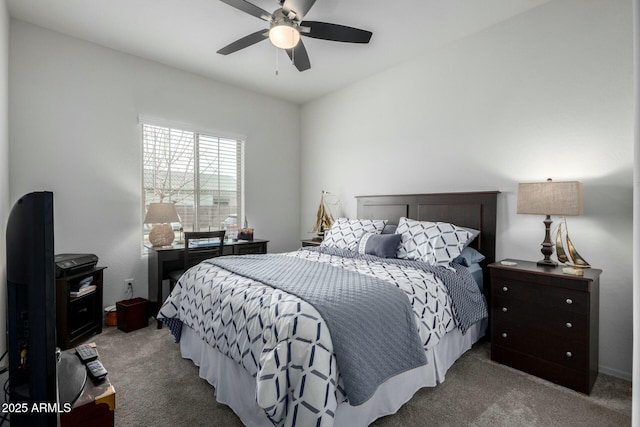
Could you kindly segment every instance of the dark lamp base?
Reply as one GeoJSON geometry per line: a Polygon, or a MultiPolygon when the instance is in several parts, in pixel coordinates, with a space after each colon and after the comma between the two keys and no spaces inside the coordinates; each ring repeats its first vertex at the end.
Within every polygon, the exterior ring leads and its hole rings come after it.
{"type": "Polygon", "coordinates": [[[537,265],[540,266],[556,267],[558,264],[558,263],[551,260],[548,260],[544,259],[537,262],[537,265]]]}

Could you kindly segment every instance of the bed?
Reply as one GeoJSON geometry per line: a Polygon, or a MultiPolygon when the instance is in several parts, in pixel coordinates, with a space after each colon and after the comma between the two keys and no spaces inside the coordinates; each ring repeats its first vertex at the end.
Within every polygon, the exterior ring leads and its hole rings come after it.
{"type": "Polygon", "coordinates": [[[286,254],[215,258],[185,272],[157,316],[167,324],[180,344],[181,354],[199,366],[199,375],[216,387],[216,400],[231,407],[246,426],[277,425],[364,426],[385,415],[393,414],[422,387],[433,387],[444,381],[446,372],[458,358],[486,333],[488,307],[483,303],[490,300],[486,266],[495,260],[496,206],[497,192],[472,192],[358,197],[357,217],[361,224],[378,228],[367,235],[396,234],[384,230],[396,225],[399,231],[423,222],[455,224],[457,234],[459,227],[478,232],[468,245],[484,256],[475,275],[467,268],[454,262],[434,267],[426,263],[383,258],[333,245],[330,238],[325,238],[324,248],[305,248],[286,254]],[[345,302],[323,293],[329,286],[334,293],[347,288],[345,302]]]}

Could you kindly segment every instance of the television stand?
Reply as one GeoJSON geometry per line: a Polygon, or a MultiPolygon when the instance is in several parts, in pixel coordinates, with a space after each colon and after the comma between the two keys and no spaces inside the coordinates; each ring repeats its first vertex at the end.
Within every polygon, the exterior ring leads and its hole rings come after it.
{"type": "MultiPolygon", "coordinates": [[[[79,426],[83,425],[95,427],[114,427],[115,397],[115,390],[109,380],[108,376],[103,380],[99,382],[94,382],[91,378],[87,376],[86,381],[81,393],[72,405],[70,412],[64,412],[60,413],[60,426],[79,426]]],[[[71,349],[63,352],[63,357],[66,355],[70,356],[69,361],[82,368],[86,372],[86,368],[75,354],[75,350],[71,349]]],[[[59,386],[61,394],[67,380],[68,379],[59,377],[59,386]]],[[[61,408],[65,403],[61,395],[60,400],[61,408]]]]}
{"type": "Polygon", "coordinates": [[[58,381],[59,401],[61,404],[68,403],[73,404],[81,394],[85,386],[87,379],[87,368],[81,363],[79,358],[72,352],[62,352],[57,368],[58,381]]]}

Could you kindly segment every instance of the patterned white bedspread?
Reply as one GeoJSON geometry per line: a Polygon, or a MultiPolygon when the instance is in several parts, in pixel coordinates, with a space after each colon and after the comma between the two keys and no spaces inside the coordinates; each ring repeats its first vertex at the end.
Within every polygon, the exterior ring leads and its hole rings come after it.
{"type": "MultiPolygon", "coordinates": [[[[331,426],[338,403],[346,400],[329,332],[325,323],[314,307],[297,297],[203,262],[185,273],[161,308],[158,318],[178,320],[191,328],[210,345],[244,367],[257,381],[257,402],[276,426],[331,426]]],[[[446,286],[430,272],[403,266],[304,250],[300,250],[286,255],[322,262],[379,278],[394,284],[404,291],[411,302],[420,337],[426,350],[436,345],[444,334],[456,327],[446,286]]]]}

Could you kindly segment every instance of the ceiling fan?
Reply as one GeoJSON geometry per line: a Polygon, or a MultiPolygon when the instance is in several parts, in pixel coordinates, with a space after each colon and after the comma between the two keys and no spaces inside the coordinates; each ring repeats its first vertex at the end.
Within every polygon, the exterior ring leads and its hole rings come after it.
{"type": "Polygon", "coordinates": [[[311,67],[308,54],[301,39],[301,35],[308,37],[333,41],[353,43],[368,43],[372,35],[370,31],[329,23],[313,21],[302,21],[303,18],[314,4],[316,0],[277,0],[281,7],[272,13],[268,12],[257,6],[245,0],[220,0],[235,8],[268,22],[270,26],[268,30],[261,30],[248,35],[220,49],[217,53],[224,55],[230,54],[269,38],[273,45],[286,51],[296,68],[300,71],[305,71],[311,67]]]}

